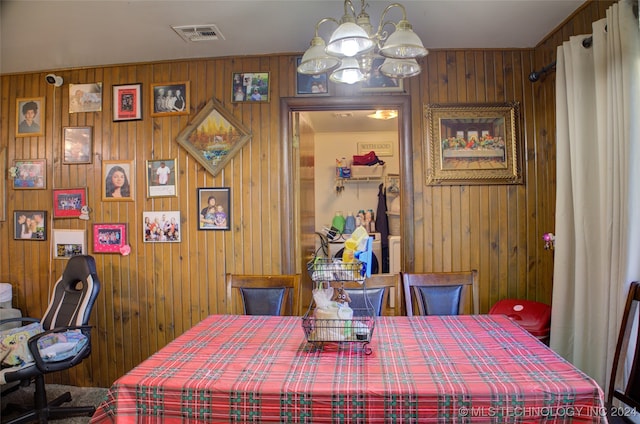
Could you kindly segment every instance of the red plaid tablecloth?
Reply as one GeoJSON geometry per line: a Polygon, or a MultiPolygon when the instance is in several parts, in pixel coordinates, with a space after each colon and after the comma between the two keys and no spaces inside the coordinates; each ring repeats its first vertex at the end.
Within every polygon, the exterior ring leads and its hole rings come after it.
{"type": "Polygon", "coordinates": [[[505,316],[377,317],[371,344],[372,354],[364,355],[360,343],[327,344],[320,351],[305,341],[300,317],[270,317],[214,315],[205,319],[115,382],[92,418],[92,423],[184,423],[241,422],[345,423],[546,422],[603,422],[603,393],[596,383],[505,316]]]}

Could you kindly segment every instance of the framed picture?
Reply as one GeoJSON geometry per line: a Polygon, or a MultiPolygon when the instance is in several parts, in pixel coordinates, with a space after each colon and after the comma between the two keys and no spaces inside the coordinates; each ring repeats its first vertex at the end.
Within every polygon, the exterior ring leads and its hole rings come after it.
{"type": "Polygon", "coordinates": [[[425,150],[427,154],[426,167],[427,175],[426,180],[429,185],[508,184],[522,184],[520,145],[518,139],[519,105],[516,101],[512,103],[463,105],[441,105],[433,104],[425,106],[426,119],[428,126],[426,137],[427,145],[425,150]]]}
{"type": "Polygon", "coordinates": [[[12,169],[10,170],[13,178],[13,189],[46,189],[46,159],[35,159],[33,160],[14,160],[12,169]]]}
{"type": "Polygon", "coordinates": [[[121,248],[127,244],[127,228],[125,223],[115,223],[111,224],[93,224],[93,253],[121,253],[121,248]]]}
{"type": "MultiPolygon", "coordinates": [[[[316,75],[309,75],[296,72],[296,93],[298,96],[315,95],[329,95],[328,86],[328,74],[324,73],[316,75]]],[[[302,57],[296,57],[296,69],[300,64],[302,57]]]]}
{"type": "Polygon", "coordinates": [[[133,201],[135,188],[134,181],[134,170],[133,161],[110,160],[106,160],[102,162],[103,170],[103,180],[102,201],[133,201]]]}
{"type": "Polygon", "coordinates": [[[262,73],[233,73],[232,90],[232,102],[269,102],[269,72],[264,72],[262,73]]]}
{"type": "Polygon", "coordinates": [[[212,99],[195,117],[191,123],[179,133],[176,139],[198,162],[214,176],[218,173],[237,152],[251,137],[249,131],[230,113],[216,99],[212,99]]]}
{"type": "Polygon", "coordinates": [[[44,136],[45,110],[45,97],[37,97],[33,98],[16,98],[16,137],[44,136]]]}
{"type": "Polygon", "coordinates": [[[143,236],[144,242],[181,242],[181,230],[180,211],[155,211],[153,212],[143,212],[143,236]]]}
{"type": "Polygon", "coordinates": [[[150,108],[151,116],[158,117],[162,116],[183,115],[187,115],[190,113],[189,98],[189,80],[184,82],[160,83],[151,84],[150,108]]]}
{"type": "Polygon", "coordinates": [[[137,84],[117,85],[113,85],[113,121],[133,121],[142,119],[142,106],[141,93],[142,83],[135,83],[137,84]]]}
{"type": "Polygon", "coordinates": [[[176,159],[159,159],[157,160],[149,160],[146,162],[147,176],[147,197],[177,197],[177,164],[176,159]]]}
{"type": "Polygon", "coordinates": [[[53,189],[53,218],[80,218],[82,206],[87,205],[87,188],[72,188],[68,189],[53,189]]]}
{"type": "Polygon", "coordinates": [[[198,230],[231,230],[231,199],[230,188],[223,187],[221,188],[198,188],[198,208],[199,212],[198,221],[199,223],[198,230]]]}
{"type": "Polygon", "coordinates": [[[86,254],[86,237],[85,230],[63,229],[52,229],[54,258],[59,259],[68,259],[74,256],[86,254]]]}
{"type": "Polygon", "coordinates": [[[90,112],[102,111],[102,82],[97,83],[81,84],[69,84],[69,113],[90,112]]]}
{"type": "Polygon", "coordinates": [[[63,164],[88,164],[92,163],[93,145],[93,128],[89,126],[85,127],[63,127],[63,164]]]}
{"type": "Polygon", "coordinates": [[[16,210],[14,213],[14,240],[31,240],[44,241],[47,237],[47,212],[43,210],[16,210]]]}
{"type": "Polygon", "coordinates": [[[361,90],[365,92],[402,92],[404,91],[402,79],[391,78],[385,75],[380,72],[380,67],[383,63],[385,59],[381,57],[373,58],[372,66],[367,79],[363,81],[361,90]]]}

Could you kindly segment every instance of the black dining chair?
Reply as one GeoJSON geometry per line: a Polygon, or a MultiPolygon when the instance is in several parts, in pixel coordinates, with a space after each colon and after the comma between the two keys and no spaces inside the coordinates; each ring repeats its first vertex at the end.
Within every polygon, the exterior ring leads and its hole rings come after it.
{"type": "Polygon", "coordinates": [[[478,272],[474,270],[469,271],[413,273],[401,272],[401,278],[403,286],[403,293],[407,316],[420,315],[457,315],[466,313],[479,314],[478,272]],[[473,306],[471,310],[467,308],[469,304],[473,306]]]}
{"type": "Polygon", "coordinates": [[[352,301],[348,303],[354,312],[354,316],[369,316],[371,310],[375,316],[390,315],[400,315],[399,309],[399,275],[395,274],[374,274],[365,279],[364,284],[356,282],[344,282],[343,287],[352,301]]]}
{"type": "Polygon", "coordinates": [[[299,315],[300,287],[300,274],[265,275],[249,274],[234,274],[228,273],[226,277],[227,304],[228,312],[232,314],[257,315],[299,315]]]}
{"type": "Polygon", "coordinates": [[[640,342],[635,345],[632,353],[628,351],[630,339],[636,339],[640,341],[640,330],[638,315],[640,300],[640,282],[631,282],[623,314],[613,360],[609,387],[606,404],[609,422],[629,422],[622,416],[629,414],[619,413],[611,414],[612,411],[621,412],[634,410],[640,410],[640,342]],[[630,361],[631,371],[625,384],[623,380],[623,374],[624,364],[630,361]],[[617,408],[613,405],[614,399],[625,405],[621,408],[617,408]],[[637,327],[635,337],[632,337],[633,326],[637,327]]]}

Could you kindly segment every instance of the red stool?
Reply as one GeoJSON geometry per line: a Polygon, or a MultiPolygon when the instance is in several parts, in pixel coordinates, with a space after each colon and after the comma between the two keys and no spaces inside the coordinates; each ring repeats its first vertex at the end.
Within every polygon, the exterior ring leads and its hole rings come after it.
{"type": "Polygon", "coordinates": [[[512,319],[545,344],[549,343],[551,312],[551,306],[540,302],[518,299],[503,299],[492,306],[488,314],[501,314],[506,315],[512,319]]]}

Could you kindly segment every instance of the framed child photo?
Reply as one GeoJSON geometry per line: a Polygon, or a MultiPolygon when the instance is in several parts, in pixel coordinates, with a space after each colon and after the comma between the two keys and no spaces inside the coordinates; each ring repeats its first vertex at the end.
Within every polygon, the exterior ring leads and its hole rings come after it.
{"type": "Polygon", "coordinates": [[[97,83],[81,84],[69,84],[69,113],[90,112],[102,111],[102,82],[97,83]]]}
{"type": "Polygon", "coordinates": [[[156,117],[178,115],[187,115],[190,113],[189,98],[189,81],[182,82],[160,83],[151,84],[150,108],[151,116],[156,117]]]}
{"type": "Polygon", "coordinates": [[[35,97],[33,98],[16,98],[16,137],[44,136],[45,111],[45,97],[35,97]]]}
{"type": "Polygon", "coordinates": [[[74,256],[82,255],[86,254],[86,237],[85,230],[65,229],[53,229],[53,246],[54,258],[59,259],[68,259],[74,256]]]}
{"type": "Polygon", "coordinates": [[[46,240],[47,232],[47,212],[43,210],[18,210],[14,212],[14,240],[31,240],[42,241],[46,240]]]}
{"type": "Polygon", "coordinates": [[[10,170],[13,178],[13,189],[46,189],[46,159],[36,159],[32,160],[14,160],[12,169],[10,170]]]}
{"type": "Polygon", "coordinates": [[[198,230],[231,230],[231,199],[230,188],[226,187],[220,188],[198,188],[198,208],[199,212],[198,219],[199,225],[198,230]]]}
{"type": "Polygon", "coordinates": [[[232,92],[232,102],[269,102],[269,86],[270,84],[268,72],[263,72],[261,73],[233,73],[232,92]]]}
{"type": "MultiPolygon", "coordinates": [[[[324,73],[315,75],[309,75],[296,72],[296,95],[300,96],[315,95],[329,95],[328,84],[328,74],[324,73]]],[[[298,57],[296,60],[296,70],[300,63],[302,57],[298,57]]]]}
{"type": "Polygon", "coordinates": [[[181,242],[181,230],[180,211],[151,211],[149,212],[143,212],[143,238],[144,242],[149,242],[153,243],[162,242],[181,242]]]}
{"type": "Polygon", "coordinates": [[[92,163],[93,142],[93,128],[89,126],[84,127],[67,127],[63,128],[63,164],[88,164],[92,163]]]}
{"type": "Polygon", "coordinates": [[[362,83],[361,91],[366,92],[404,92],[403,80],[389,77],[384,74],[379,70],[385,59],[381,57],[373,58],[372,66],[368,76],[362,83]]]}
{"type": "Polygon", "coordinates": [[[142,120],[142,108],[141,91],[142,85],[141,83],[120,85],[113,85],[113,122],[126,121],[142,120]]]}
{"type": "Polygon", "coordinates": [[[53,218],[79,218],[81,214],[81,207],[87,204],[87,188],[73,188],[69,189],[53,189],[53,218]]]}
{"type": "Polygon", "coordinates": [[[133,201],[135,188],[134,181],[134,170],[133,161],[111,160],[103,160],[103,180],[102,201],[133,201]]]}
{"type": "Polygon", "coordinates": [[[93,224],[93,253],[121,253],[121,249],[127,244],[127,228],[125,223],[115,223],[111,224],[93,224]]]}
{"type": "Polygon", "coordinates": [[[147,197],[151,198],[156,197],[177,197],[177,174],[178,172],[176,159],[159,159],[157,160],[149,160],[146,162],[147,174],[147,197]]]}

